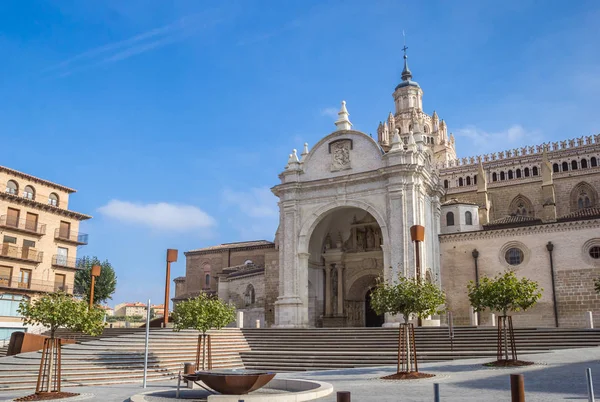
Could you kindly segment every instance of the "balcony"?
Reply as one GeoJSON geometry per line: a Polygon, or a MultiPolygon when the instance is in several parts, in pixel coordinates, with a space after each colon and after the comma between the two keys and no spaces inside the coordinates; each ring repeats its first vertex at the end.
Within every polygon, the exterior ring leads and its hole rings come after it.
{"type": "Polygon", "coordinates": [[[72,294],[73,292],[73,286],[58,282],[51,281],[35,280],[24,281],[23,278],[6,276],[0,276],[0,289],[16,289],[34,292],[52,292],[61,291],[72,294]]]}
{"type": "Polygon", "coordinates": [[[37,249],[30,247],[19,247],[12,243],[2,243],[0,250],[0,258],[24,262],[33,263],[37,264],[42,262],[43,256],[43,252],[37,251],[37,249]]]}
{"type": "Polygon", "coordinates": [[[6,215],[2,215],[0,218],[0,227],[13,231],[40,236],[46,234],[46,225],[33,221],[22,219],[17,219],[13,217],[6,215]]]}
{"type": "Polygon", "coordinates": [[[68,268],[73,269],[78,269],[78,265],[79,259],[75,258],[70,258],[60,255],[53,255],[52,260],[52,265],[58,267],[68,268]]]}
{"type": "Polygon", "coordinates": [[[56,228],[54,238],[57,240],[74,244],[79,245],[88,245],[88,234],[74,232],[69,230],[61,230],[60,228],[56,228]]]}

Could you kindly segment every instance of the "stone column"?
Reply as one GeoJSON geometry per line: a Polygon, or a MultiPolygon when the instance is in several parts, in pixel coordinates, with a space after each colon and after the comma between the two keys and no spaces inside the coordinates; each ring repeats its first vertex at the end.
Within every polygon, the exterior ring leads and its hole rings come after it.
{"type": "Polygon", "coordinates": [[[337,277],[338,281],[337,292],[337,314],[340,316],[344,316],[344,299],[343,278],[344,268],[342,264],[337,264],[336,269],[337,267],[337,277]]]}
{"type": "Polygon", "coordinates": [[[332,313],[332,290],[331,275],[332,267],[329,265],[325,265],[325,274],[326,278],[325,283],[325,317],[331,317],[332,313]]]}

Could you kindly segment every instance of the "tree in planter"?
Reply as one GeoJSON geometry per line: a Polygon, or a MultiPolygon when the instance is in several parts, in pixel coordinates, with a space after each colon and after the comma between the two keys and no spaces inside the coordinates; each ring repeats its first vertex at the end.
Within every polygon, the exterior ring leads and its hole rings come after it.
{"type": "Polygon", "coordinates": [[[36,389],[36,394],[56,393],[56,397],[60,397],[61,393],[61,339],[56,338],[56,329],[63,328],[96,336],[101,334],[104,326],[103,321],[104,311],[96,308],[89,310],[87,302],[75,300],[71,295],[62,292],[47,294],[36,300],[23,302],[19,305],[18,312],[23,318],[23,322],[27,325],[41,325],[50,329],[50,337],[44,340],[44,344],[36,389]]]}
{"type": "Polygon", "coordinates": [[[539,288],[538,283],[525,278],[519,280],[511,269],[499,274],[493,278],[483,277],[478,284],[472,281],[468,284],[468,296],[471,304],[476,312],[481,312],[487,309],[503,314],[497,317],[498,344],[497,353],[497,361],[490,365],[517,365],[528,364],[525,362],[519,363],[517,356],[517,351],[514,338],[514,331],[512,323],[512,316],[508,315],[509,312],[525,311],[535,305],[541,297],[543,289],[539,288]],[[509,342],[511,351],[511,357],[509,360],[509,342]]]}
{"type": "Polygon", "coordinates": [[[208,370],[212,370],[212,362],[210,336],[206,334],[209,329],[213,328],[219,330],[235,320],[235,307],[225,303],[216,297],[201,293],[198,297],[179,302],[175,305],[172,317],[175,331],[179,331],[185,329],[195,329],[201,332],[198,337],[198,342],[196,358],[196,367],[200,369],[200,359],[201,361],[201,369],[205,370],[205,362],[208,361],[208,370]],[[208,351],[208,359],[205,358],[208,351]]]}
{"type": "Polygon", "coordinates": [[[408,322],[412,315],[422,319],[441,312],[441,307],[445,302],[445,293],[436,285],[427,281],[422,281],[415,278],[400,277],[396,283],[380,281],[371,295],[371,305],[377,314],[399,314],[403,316],[405,322],[400,325],[399,337],[397,373],[387,378],[392,379],[417,378],[431,375],[420,373],[418,371],[416,347],[414,337],[414,325],[408,322]]]}
{"type": "Polygon", "coordinates": [[[116,290],[117,278],[114,269],[108,260],[102,262],[96,257],[90,257],[86,256],[77,261],[78,270],[75,275],[74,288],[74,293],[82,296],[89,304],[89,299],[91,283],[91,274],[92,266],[97,265],[101,266],[100,276],[96,278],[94,290],[94,305],[109,301],[116,290]]]}

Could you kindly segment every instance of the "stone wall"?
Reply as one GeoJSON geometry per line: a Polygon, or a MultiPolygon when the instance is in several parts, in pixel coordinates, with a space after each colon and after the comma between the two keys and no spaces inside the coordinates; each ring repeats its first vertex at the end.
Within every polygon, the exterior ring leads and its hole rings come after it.
{"type": "Polygon", "coordinates": [[[275,250],[265,254],[265,318],[266,326],[269,327],[274,324],[275,319],[274,308],[274,303],[276,302],[279,295],[279,252],[275,250]]]}
{"type": "Polygon", "coordinates": [[[558,312],[560,326],[569,327],[585,327],[586,323],[587,311],[592,311],[594,322],[600,325],[600,297],[594,288],[594,280],[600,277],[600,266],[595,268],[566,270],[557,272],[556,279],[558,312]]]}

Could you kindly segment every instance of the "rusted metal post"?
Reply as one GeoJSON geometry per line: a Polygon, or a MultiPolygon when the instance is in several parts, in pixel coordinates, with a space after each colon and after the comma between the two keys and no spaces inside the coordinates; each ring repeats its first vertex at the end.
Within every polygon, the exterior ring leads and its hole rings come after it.
{"type": "Polygon", "coordinates": [[[525,402],[524,381],[524,376],[521,374],[510,374],[511,394],[511,402],[525,402]]]}
{"type": "Polygon", "coordinates": [[[166,328],[168,324],[169,302],[170,278],[170,269],[171,263],[177,261],[178,254],[178,250],[174,249],[167,249],[166,268],[165,296],[163,318],[163,327],[166,328]]]}
{"type": "Polygon", "coordinates": [[[348,391],[338,391],[337,394],[337,402],[351,402],[351,393],[348,391]]]}
{"type": "MultiPolygon", "coordinates": [[[[415,251],[416,273],[416,277],[419,282],[421,281],[421,273],[420,254],[420,250],[419,243],[424,241],[424,232],[425,228],[420,225],[413,225],[410,229],[411,239],[415,244],[415,251]]],[[[418,317],[417,324],[419,327],[422,326],[422,321],[421,317],[418,317]]]]}
{"type": "Polygon", "coordinates": [[[99,265],[93,265],[91,271],[91,284],[90,288],[89,307],[90,311],[93,307],[94,296],[95,286],[95,281],[96,277],[100,276],[101,272],[101,266],[99,265]]]}

